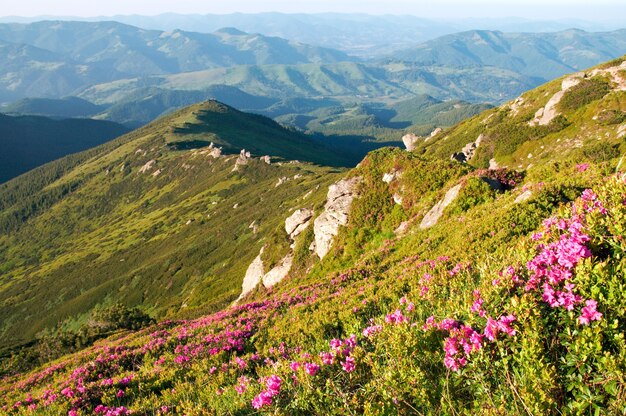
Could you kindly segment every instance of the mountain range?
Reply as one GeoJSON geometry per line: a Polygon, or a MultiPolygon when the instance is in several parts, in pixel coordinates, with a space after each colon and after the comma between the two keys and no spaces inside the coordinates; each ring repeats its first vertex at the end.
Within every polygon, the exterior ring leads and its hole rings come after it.
{"type": "MultiPolygon", "coordinates": [[[[115,21],[147,29],[166,31],[182,30],[190,32],[210,33],[225,27],[234,27],[250,33],[262,33],[266,35],[295,40],[303,43],[341,50],[349,54],[366,59],[379,58],[389,54],[438,37],[473,29],[513,32],[538,32],[542,33],[563,31],[574,27],[593,32],[607,31],[622,28],[622,22],[616,19],[612,22],[602,23],[580,20],[567,19],[549,20],[533,20],[518,18],[501,18],[429,19],[406,15],[379,15],[336,13],[298,14],[272,13],[195,14],[182,14],[168,13],[154,16],[122,15],[89,18],[63,17],[67,21],[115,21]]],[[[32,23],[43,20],[59,20],[56,16],[41,16],[32,18],[16,17],[8,17],[0,18],[0,22],[32,23]]]]}
{"type": "Polygon", "coordinates": [[[550,33],[518,33],[494,31],[475,30],[448,35],[417,45],[411,48],[393,53],[392,58],[416,63],[427,66],[435,64],[450,67],[479,67],[490,66],[508,70],[544,81],[551,80],[564,74],[581,70],[624,54],[626,50],[626,30],[591,33],[576,29],[550,33]]]}
{"type": "Polygon", "coordinates": [[[211,34],[185,32],[178,30],[170,32],[146,30],[114,22],[100,22],[94,23],[78,22],[48,21],[25,25],[17,24],[0,24],[0,45],[8,59],[2,62],[3,79],[0,100],[7,101],[22,96],[57,97],[71,94],[87,86],[128,77],[185,72],[210,68],[257,64],[289,64],[349,61],[348,55],[338,51],[256,34],[252,35],[230,28],[226,28],[211,34]]]}

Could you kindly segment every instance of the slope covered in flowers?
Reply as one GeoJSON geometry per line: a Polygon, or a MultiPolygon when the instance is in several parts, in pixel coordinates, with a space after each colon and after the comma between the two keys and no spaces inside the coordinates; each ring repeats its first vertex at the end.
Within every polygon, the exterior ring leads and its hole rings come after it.
{"type": "MultiPolygon", "coordinates": [[[[447,218],[428,232],[416,230],[403,237],[387,236],[384,227],[368,239],[357,232],[368,224],[353,224],[342,231],[333,257],[263,293],[259,291],[244,303],[194,321],[163,322],[138,332],[125,332],[28,374],[6,377],[0,384],[0,411],[4,414],[154,414],[533,414],[624,413],[626,349],[624,335],[626,322],[625,281],[626,175],[608,173],[602,166],[569,163],[552,170],[528,170],[524,184],[512,183],[509,191],[477,199],[462,209],[451,206],[447,218]],[[536,199],[519,204],[512,203],[521,191],[529,189],[536,193],[536,199]],[[367,242],[353,250],[355,242],[367,242]]],[[[375,164],[364,163],[360,173],[393,166],[405,168],[404,188],[420,183],[407,169],[410,163],[428,163],[408,160],[405,154],[391,152],[370,156],[379,159],[375,164]]],[[[388,208],[371,225],[402,221],[393,208],[388,208]]],[[[374,186],[355,205],[371,203],[382,192],[374,186]]],[[[455,169],[440,177],[442,185],[468,172],[455,169]]],[[[472,183],[472,174],[461,181],[472,183]]]]}

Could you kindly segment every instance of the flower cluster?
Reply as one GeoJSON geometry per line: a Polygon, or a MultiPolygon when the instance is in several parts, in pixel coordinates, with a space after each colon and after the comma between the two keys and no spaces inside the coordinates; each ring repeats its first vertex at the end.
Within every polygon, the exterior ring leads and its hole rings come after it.
{"type": "Polygon", "coordinates": [[[272,375],[266,379],[265,383],[266,389],[253,398],[252,405],[255,409],[259,409],[265,406],[268,406],[272,404],[273,397],[274,397],[280,393],[282,383],[282,379],[276,375],[272,375]]]}

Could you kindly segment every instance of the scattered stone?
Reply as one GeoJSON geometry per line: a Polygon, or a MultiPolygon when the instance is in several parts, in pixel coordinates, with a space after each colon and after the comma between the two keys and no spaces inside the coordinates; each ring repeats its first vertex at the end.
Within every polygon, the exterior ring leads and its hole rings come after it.
{"type": "Polygon", "coordinates": [[[240,204],[236,203],[233,205],[233,209],[237,209],[239,205],[240,204]]]}
{"type": "Polygon", "coordinates": [[[617,133],[617,137],[619,138],[624,138],[622,137],[626,136],[626,124],[623,124],[618,128],[617,133]]]}
{"type": "Polygon", "coordinates": [[[426,229],[436,225],[438,221],[443,214],[445,208],[451,204],[457,197],[461,188],[461,184],[459,184],[448,190],[443,199],[436,204],[426,215],[420,224],[420,229],[426,229]]]}
{"type": "Polygon", "coordinates": [[[150,160],[140,168],[139,173],[147,173],[153,166],[156,162],[156,160],[150,160]]]}
{"type": "Polygon", "coordinates": [[[314,249],[321,260],[329,251],[334,238],[338,233],[340,226],[345,226],[348,222],[348,215],[353,200],[356,196],[356,187],[361,182],[361,177],[355,177],[348,179],[344,179],[330,186],[328,192],[324,212],[315,219],[314,223],[315,245],[314,249]]]}
{"type": "Polygon", "coordinates": [[[517,204],[524,202],[528,200],[532,197],[532,191],[530,190],[526,190],[515,199],[514,203],[517,204]]]}
{"type": "Polygon", "coordinates": [[[451,160],[456,160],[462,163],[465,163],[471,159],[474,155],[477,149],[480,145],[485,135],[480,134],[475,142],[471,142],[464,146],[461,152],[456,152],[451,155],[451,160]]]}
{"type": "Polygon", "coordinates": [[[260,158],[261,161],[267,163],[265,164],[271,165],[271,157],[269,155],[265,155],[260,158]]]}
{"type": "Polygon", "coordinates": [[[259,227],[256,220],[254,220],[249,226],[248,228],[252,230],[253,234],[257,234],[259,227]]]}
{"type": "Polygon", "coordinates": [[[288,179],[287,177],[281,177],[276,184],[275,187],[277,187],[285,183],[288,179]]]}
{"type": "Polygon", "coordinates": [[[405,235],[408,230],[410,225],[410,221],[403,221],[394,231],[394,233],[397,235],[405,235]]]}
{"type": "Polygon", "coordinates": [[[152,174],[153,177],[157,177],[161,172],[162,174],[162,169],[159,169],[154,172],[152,174]]]}
{"type": "Polygon", "coordinates": [[[186,225],[190,225],[193,221],[194,223],[194,219],[192,218],[193,219],[189,219],[186,223],[186,225]]]}
{"type": "Polygon", "coordinates": [[[495,158],[493,158],[489,160],[489,170],[495,170],[499,168],[499,166],[495,158]]]}
{"type": "Polygon", "coordinates": [[[399,205],[402,205],[403,199],[403,197],[402,196],[398,194],[394,194],[393,197],[394,202],[399,205]]]}
{"type": "Polygon", "coordinates": [[[384,182],[388,184],[392,182],[401,176],[401,172],[394,170],[393,172],[387,173],[384,174],[382,179],[383,181],[384,182]]]}
{"type": "Polygon", "coordinates": [[[403,136],[402,139],[407,151],[413,151],[415,148],[417,143],[420,139],[420,137],[412,133],[410,133],[403,136]]]}
{"type": "Polygon", "coordinates": [[[289,217],[285,220],[285,230],[289,236],[292,241],[303,231],[310,225],[311,219],[314,215],[314,211],[310,209],[305,208],[297,210],[289,217]]]}
{"type": "Polygon", "coordinates": [[[433,138],[443,131],[443,129],[439,127],[438,127],[430,133],[430,135],[426,140],[433,138]]]}
{"type": "Polygon", "coordinates": [[[516,98],[510,105],[511,112],[510,116],[515,116],[518,114],[519,110],[523,105],[525,101],[523,97],[519,96],[521,97],[516,98]]]}

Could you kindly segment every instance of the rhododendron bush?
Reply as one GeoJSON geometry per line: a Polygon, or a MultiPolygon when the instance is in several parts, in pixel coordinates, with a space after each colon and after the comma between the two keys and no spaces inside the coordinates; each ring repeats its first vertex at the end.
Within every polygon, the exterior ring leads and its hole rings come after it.
{"type": "Polygon", "coordinates": [[[137,332],[126,332],[29,374],[10,376],[2,380],[0,410],[3,414],[125,415],[130,414],[495,414],[620,414],[626,411],[626,347],[623,340],[626,327],[625,235],[626,231],[626,177],[613,175],[564,206],[531,234],[496,254],[470,259],[453,253],[428,259],[416,254],[392,261],[395,242],[391,241],[343,272],[330,274],[324,279],[285,282],[254,300],[193,321],[167,321],[137,332]]]}

